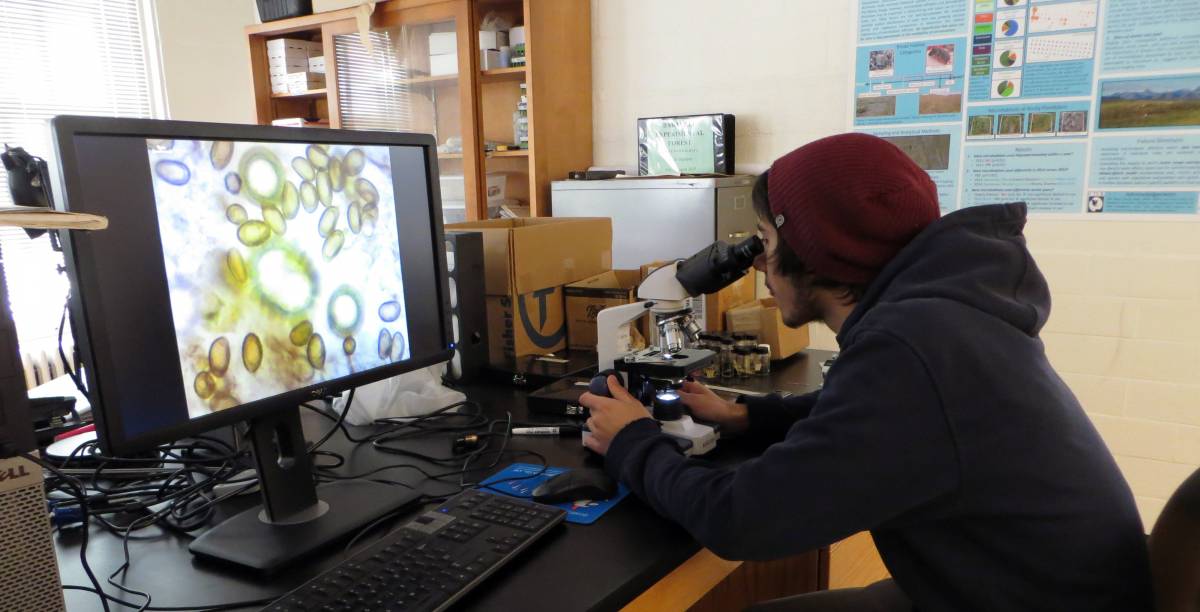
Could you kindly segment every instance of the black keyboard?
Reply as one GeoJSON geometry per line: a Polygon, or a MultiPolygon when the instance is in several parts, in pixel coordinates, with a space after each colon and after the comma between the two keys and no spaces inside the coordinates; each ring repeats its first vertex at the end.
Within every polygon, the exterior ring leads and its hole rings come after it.
{"type": "Polygon", "coordinates": [[[566,513],[558,508],[478,491],[467,491],[448,500],[438,508],[418,516],[402,527],[383,537],[380,541],[277,600],[265,610],[294,612],[383,611],[440,611],[452,604],[564,519],[566,513]]]}

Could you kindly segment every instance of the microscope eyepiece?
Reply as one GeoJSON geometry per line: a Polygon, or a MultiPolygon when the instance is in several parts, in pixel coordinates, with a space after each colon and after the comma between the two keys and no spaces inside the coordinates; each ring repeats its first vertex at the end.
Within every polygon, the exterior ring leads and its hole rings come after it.
{"type": "Polygon", "coordinates": [[[764,252],[764,246],[761,240],[758,236],[753,236],[732,246],[733,257],[743,269],[747,269],[752,266],[755,258],[764,252]]]}
{"type": "Polygon", "coordinates": [[[715,242],[677,265],[676,279],[691,296],[714,293],[738,280],[753,265],[754,259],[765,251],[761,239],[755,235],[735,244],[731,244],[720,241],[715,242]]]}

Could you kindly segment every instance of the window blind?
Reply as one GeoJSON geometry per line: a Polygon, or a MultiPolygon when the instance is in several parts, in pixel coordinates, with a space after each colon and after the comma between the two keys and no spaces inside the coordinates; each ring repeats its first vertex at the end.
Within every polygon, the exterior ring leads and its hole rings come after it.
{"type": "Polygon", "coordinates": [[[374,52],[369,54],[358,33],[334,36],[335,55],[337,63],[337,84],[342,126],[349,129],[396,131],[412,131],[412,101],[407,83],[408,77],[407,64],[398,51],[403,47],[397,39],[404,32],[370,31],[370,36],[374,52]]]}
{"type": "MultiPolygon", "coordinates": [[[[53,176],[58,175],[48,121],[59,114],[141,117],[156,117],[161,95],[153,75],[153,59],[157,57],[148,5],[141,0],[0,0],[0,142],[25,148],[29,153],[47,159],[53,176]]],[[[3,258],[9,297],[22,351],[45,350],[57,344],[58,325],[69,283],[58,270],[62,257],[51,249],[47,235],[31,241],[21,229],[0,228],[0,254],[3,258]]],[[[0,206],[12,205],[6,182],[0,188],[0,206]]]]}

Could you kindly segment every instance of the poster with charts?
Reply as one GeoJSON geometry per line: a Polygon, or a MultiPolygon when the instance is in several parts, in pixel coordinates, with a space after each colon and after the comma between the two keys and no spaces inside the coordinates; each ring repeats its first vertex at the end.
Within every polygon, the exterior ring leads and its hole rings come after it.
{"type": "Polygon", "coordinates": [[[858,0],[854,5],[853,71],[851,129],[881,135],[910,155],[938,184],[942,213],[972,206],[1025,200],[1032,213],[1127,219],[1133,216],[1200,220],[1200,17],[1200,1],[1183,0],[941,0],[917,3],[892,0],[858,0]],[[924,54],[924,66],[917,63],[918,50],[924,54]]]}

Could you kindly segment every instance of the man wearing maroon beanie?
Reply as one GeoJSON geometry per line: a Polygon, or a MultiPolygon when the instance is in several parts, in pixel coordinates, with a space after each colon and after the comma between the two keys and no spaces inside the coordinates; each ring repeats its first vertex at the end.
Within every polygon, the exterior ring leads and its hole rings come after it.
{"type": "Polygon", "coordinates": [[[802,397],[721,399],[699,383],[686,383],[681,395],[696,417],[720,423],[725,434],[742,434],[764,445],[761,456],[732,468],[683,457],[638,402],[610,376],[612,399],[586,394],[581,402],[591,410],[589,448],[606,455],[606,469],[664,515],[676,520],[716,554],[730,559],[772,559],[802,553],[869,529],[893,580],[859,589],[818,593],[767,604],[763,610],[1041,610],[1136,611],[1153,609],[1145,538],[1131,492],[1102,440],[1068,388],[1051,368],[1038,335],[1050,312],[1049,288],[1024,244],[1025,205],[1007,204],[964,209],[940,218],[936,186],[901,150],[873,135],[847,134],[815,141],[780,158],[756,182],[754,197],[765,252],[756,262],[790,327],[821,320],[836,332],[841,352],[819,391],[802,397]]]}

